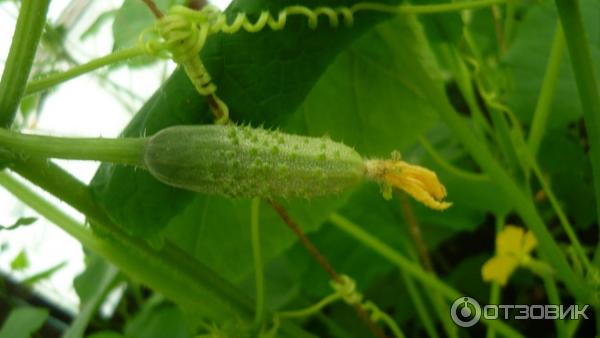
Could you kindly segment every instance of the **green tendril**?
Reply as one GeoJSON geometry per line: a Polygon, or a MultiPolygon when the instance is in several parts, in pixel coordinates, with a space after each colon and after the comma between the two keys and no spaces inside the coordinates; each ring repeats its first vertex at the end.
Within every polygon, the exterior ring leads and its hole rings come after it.
{"type": "Polygon", "coordinates": [[[364,301],[364,297],[356,288],[356,283],[353,279],[346,275],[340,275],[340,281],[331,280],[330,284],[334,292],[321,300],[317,303],[303,309],[291,311],[280,312],[275,315],[273,328],[269,331],[272,333],[278,326],[281,318],[300,318],[309,316],[318,312],[326,306],[338,300],[342,300],[349,305],[360,306],[370,315],[370,319],[374,322],[383,322],[390,330],[396,338],[404,338],[405,336],[399,327],[391,317],[380,309],[377,305],[370,301],[364,301]]]}
{"type": "Polygon", "coordinates": [[[209,5],[198,11],[179,5],[173,6],[166,15],[158,19],[154,27],[143,32],[140,37],[140,44],[148,54],[153,56],[164,57],[166,50],[174,61],[183,67],[190,80],[198,92],[202,95],[210,97],[210,106],[217,119],[216,123],[223,124],[228,123],[229,109],[225,102],[216,95],[217,88],[199,56],[210,34],[220,33],[233,34],[242,30],[252,33],[260,32],[267,27],[275,31],[284,29],[289,16],[305,16],[309,28],[314,29],[318,27],[320,16],[325,17],[331,27],[338,27],[341,21],[347,27],[353,26],[355,13],[361,11],[367,11],[391,14],[426,14],[479,8],[505,2],[505,0],[481,0],[470,3],[446,4],[424,6],[390,5],[378,3],[362,2],[349,6],[311,8],[299,5],[285,7],[275,16],[266,10],[260,12],[257,19],[253,21],[243,12],[237,14],[232,21],[228,21],[227,16],[216,7],[209,5]],[[147,38],[150,33],[156,33],[160,38],[159,42],[147,38]]]}

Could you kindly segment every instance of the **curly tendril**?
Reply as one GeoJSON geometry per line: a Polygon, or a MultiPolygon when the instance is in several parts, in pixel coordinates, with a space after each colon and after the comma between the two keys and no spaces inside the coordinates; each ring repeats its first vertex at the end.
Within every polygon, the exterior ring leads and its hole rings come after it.
{"type": "Polygon", "coordinates": [[[348,27],[353,25],[355,12],[362,11],[374,11],[392,13],[400,12],[400,7],[374,3],[359,3],[349,7],[343,6],[335,8],[327,7],[310,8],[303,6],[290,6],[281,10],[275,18],[269,11],[261,11],[256,20],[251,22],[246,13],[238,13],[232,21],[228,22],[226,15],[217,8],[209,5],[198,11],[179,5],[173,6],[166,15],[157,20],[155,26],[151,29],[144,31],[140,37],[140,43],[150,55],[160,56],[166,50],[175,62],[183,66],[185,71],[198,93],[205,96],[211,96],[216,103],[212,110],[218,118],[217,123],[228,123],[228,107],[216,94],[217,87],[213,82],[199,55],[210,34],[220,33],[233,34],[241,30],[253,33],[258,32],[267,27],[273,30],[281,30],[285,28],[288,16],[306,16],[309,28],[314,29],[318,27],[319,17],[323,16],[327,18],[331,27],[338,27],[341,20],[348,27]],[[157,33],[163,41],[158,42],[145,39],[149,32],[157,33]]]}
{"type": "Polygon", "coordinates": [[[340,281],[331,280],[330,283],[336,294],[340,296],[348,305],[359,305],[370,314],[370,317],[373,322],[383,321],[394,334],[395,338],[404,338],[404,335],[400,329],[391,317],[380,309],[376,304],[370,301],[363,301],[363,296],[356,288],[356,283],[353,279],[346,275],[340,275],[340,281]]]}

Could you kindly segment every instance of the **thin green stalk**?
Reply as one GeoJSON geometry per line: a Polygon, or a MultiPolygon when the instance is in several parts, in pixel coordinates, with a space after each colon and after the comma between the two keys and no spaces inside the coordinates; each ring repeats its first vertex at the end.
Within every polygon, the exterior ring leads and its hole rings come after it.
{"type": "Polygon", "coordinates": [[[94,250],[98,249],[100,245],[98,239],[94,236],[92,232],[53,205],[44,198],[40,196],[32,190],[28,188],[21,182],[15,178],[6,171],[0,171],[0,185],[22,201],[26,201],[28,205],[50,221],[56,224],[60,224],[61,228],[70,235],[78,240],[81,244],[94,250]]]}
{"type": "MultiPolygon", "coordinates": [[[[556,283],[553,277],[549,276],[542,276],[543,280],[546,291],[550,304],[558,305],[562,303],[561,302],[559,294],[556,283]]],[[[567,338],[567,332],[566,328],[565,321],[557,318],[554,322],[557,332],[557,338],[567,338]]]]}
{"type": "Polygon", "coordinates": [[[342,295],[336,292],[329,295],[324,298],[318,302],[305,308],[297,310],[283,311],[277,313],[276,315],[282,318],[302,318],[307,317],[319,312],[326,306],[338,300],[342,299],[342,295]]]}
{"type": "Polygon", "coordinates": [[[473,1],[465,1],[441,4],[423,5],[404,5],[396,6],[378,3],[367,2],[363,3],[358,3],[351,8],[355,11],[372,10],[378,11],[407,14],[430,14],[461,11],[466,10],[470,10],[489,7],[495,5],[505,3],[507,0],[475,0],[473,1]]]}
{"type": "MultiPolygon", "coordinates": [[[[417,254],[413,254],[416,261],[421,263],[425,270],[432,273],[435,277],[435,273],[427,247],[422,237],[419,223],[415,215],[408,198],[405,193],[400,193],[399,196],[400,206],[402,215],[409,228],[409,233],[412,239],[412,243],[405,246],[408,247],[415,246],[417,254]]],[[[427,293],[439,318],[443,325],[444,331],[449,338],[458,338],[457,326],[452,321],[448,315],[450,309],[449,308],[440,293],[433,290],[427,293]]]]}
{"type": "Polygon", "coordinates": [[[569,290],[577,299],[584,301],[588,298],[590,290],[581,277],[574,274],[559,246],[550,234],[531,200],[496,160],[489,151],[479,140],[462,118],[452,107],[446,98],[442,88],[437,87],[438,95],[434,95],[432,102],[442,118],[463,144],[472,156],[506,196],[512,200],[514,207],[526,224],[533,232],[539,243],[539,248],[555,269],[559,278],[563,281],[569,290]]]}
{"type": "Polygon", "coordinates": [[[536,160],[532,156],[528,151],[527,155],[528,155],[531,167],[543,190],[546,194],[560,222],[562,227],[570,241],[578,257],[581,261],[586,271],[590,271],[592,267],[590,261],[585,252],[568,218],[559,203],[550,186],[546,181],[536,160]]]}
{"type": "Polygon", "coordinates": [[[556,87],[560,73],[560,68],[565,49],[565,40],[560,23],[558,23],[555,30],[552,47],[538,99],[534,113],[528,139],[528,146],[534,158],[536,158],[538,150],[546,129],[548,117],[550,113],[550,109],[553,101],[556,87]]]}
{"type": "Polygon", "coordinates": [[[119,273],[118,269],[112,265],[108,265],[107,269],[105,270],[100,279],[96,281],[96,288],[89,299],[84,303],[76,317],[67,329],[62,334],[61,338],[79,338],[83,337],[91,319],[96,312],[111,289],[113,287],[119,273]]]}
{"type": "MultiPolygon", "coordinates": [[[[488,134],[492,132],[491,126],[481,110],[473,88],[472,79],[468,69],[462,58],[460,56],[457,48],[452,45],[444,44],[441,49],[442,55],[448,64],[458,86],[458,88],[466,102],[472,117],[476,124],[484,130],[482,131],[488,134]]],[[[483,140],[485,139],[485,135],[481,135],[483,140]]]]}
{"type": "Polygon", "coordinates": [[[89,62],[74,67],[64,72],[51,74],[41,79],[34,80],[27,84],[25,91],[25,95],[33,94],[33,93],[45,90],[54,86],[72,79],[84,74],[95,70],[102,67],[124,61],[129,59],[147,54],[144,48],[140,46],[136,46],[131,48],[120,50],[99,58],[93,60],[89,62]]]}
{"type": "Polygon", "coordinates": [[[416,287],[414,282],[410,276],[403,271],[399,271],[405,284],[410,298],[414,306],[416,312],[423,326],[429,337],[434,338],[438,338],[439,336],[432,321],[419,292],[416,287]]]}
{"type": "Polygon", "coordinates": [[[16,115],[18,105],[23,95],[26,83],[29,76],[40,38],[45,24],[47,12],[50,0],[22,0],[20,9],[11,46],[0,83],[0,127],[10,127],[16,115]]]}
{"type": "Polygon", "coordinates": [[[600,226],[600,109],[600,95],[597,82],[595,69],[588,40],[588,35],[585,30],[581,14],[580,5],[580,1],[574,0],[555,0],[564,33],[568,40],[566,40],[583,110],[583,113],[590,145],[590,150],[589,152],[592,164],[594,176],[594,185],[596,200],[596,209],[598,220],[600,226]]]}
{"type": "MultiPolygon", "coordinates": [[[[135,280],[143,283],[180,304],[210,318],[229,318],[234,317],[250,321],[253,315],[253,303],[249,297],[191,256],[169,243],[159,250],[151,247],[146,241],[126,235],[118,226],[111,222],[107,215],[96,204],[88,188],[80,182],[47,160],[33,157],[12,163],[12,169],[35,184],[69,204],[85,215],[102,236],[93,236],[92,232],[73,221],[69,223],[66,215],[54,207],[42,197],[38,196],[34,193],[24,194],[28,189],[21,184],[14,194],[76,238],[87,248],[110,261],[135,280]],[[57,214],[61,217],[51,218],[57,214]],[[53,213],[45,212],[52,209],[53,213]]],[[[290,323],[282,323],[282,334],[289,337],[310,337],[308,333],[290,323]]]]}
{"type": "MultiPolygon", "coordinates": [[[[364,230],[360,227],[344,217],[336,213],[329,215],[329,221],[340,230],[346,233],[391,262],[404,272],[409,274],[427,287],[431,288],[443,295],[447,299],[453,301],[463,296],[460,292],[449,286],[431,274],[426,272],[419,266],[364,230]]],[[[486,320],[482,317],[481,322],[486,325],[494,327],[499,332],[507,337],[523,337],[522,335],[500,320],[486,320]]]]}
{"type": "Polygon", "coordinates": [[[255,271],[256,296],[255,315],[255,325],[259,326],[262,322],[264,311],[264,279],[262,259],[261,253],[260,232],[259,216],[260,208],[260,198],[254,198],[251,203],[251,238],[253,254],[253,259],[255,271]]]}
{"type": "Polygon", "coordinates": [[[5,129],[0,128],[0,147],[5,148],[17,154],[28,156],[36,156],[40,157],[82,160],[91,160],[142,166],[143,164],[143,150],[146,143],[147,139],[143,138],[118,138],[114,139],[94,138],[69,138],[24,134],[12,132],[5,129]]]}
{"type": "Polygon", "coordinates": [[[419,138],[419,142],[421,145],[427,152],[434,161],[444,169],[455,176],[474,181],[486,181],[490,179],[484,174],[470,172],[457,167],[445,160],[442,156],[433,146],[426,138],[421,136],[419,138]]]}
{"type": "Polygon", "coordinates": [[[490,107],[490,115],[493,122],[494,126],[496,132],[495,135],[498,141],[498,145],[502,152],[509,168],[513,171],[516,171],[519,166],[520,162],[514,148],[510,133],[510,128],[503,113],[494,107],[490,107]]]}
{"type": "Polygon", "coordinates": [[[517,4],[515,0],[509,0],[506,4],[506,15],[503,34],[503,40],[501,44],[502,46],[502,54],[509,48],[512,41],[513,33],[516,21],[515,16],[516,8],[517,4]]]}
{"type": "MultiPolygon", "coordinates": [[[[488,304],[499,304],[501,295],[501,289],[500,285],[496,282],[492,282],[490,289],[490,296],[488,304]]],[[[504,226],[505,220],[505,215],[496,215],[495,230],[497,236],[501,231],[504,226]]],[[[496,331],[492,328],[488,326],[486,334],[486,338],[496,338],[496,331]]]]}

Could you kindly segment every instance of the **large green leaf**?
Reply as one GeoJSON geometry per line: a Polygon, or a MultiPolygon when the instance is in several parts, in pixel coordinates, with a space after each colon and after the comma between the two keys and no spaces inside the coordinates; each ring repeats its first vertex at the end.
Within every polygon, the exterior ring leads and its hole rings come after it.
{"type": "MultiPolygon", "coordinates": [[[[235,200],[217,197],[198,196],[189,205],[186,210],[174,218],[166,232],[167,236],[198,259],[227,279],[235,283],[241,283],[253,269],[252,250],[250,236],[250,200],[235,200]]],[[[268,262],[292,245],[296,238],[279,217],[266,203],[262,203],[260,213],[261,247],[263,261],[268,262]]],[[[284,205],[291,216],[307,232],[314,231],[323,222],[330,212],[341,205],[343,198],[322,198],[309,201],[286,202],[284,205]]]]}
{"type": "Polygon", "coordinates": [[[4,322],[0,331],[0,338],[30,338],[34,332],[40,329],[48,316],[48,310],[44,308],[30,307],[20,307],[11,311],[8,317],[4,322]]]}
{"type": "MultiPolygon", "coordinates": [[[[255,34],[241,32],[231,35],[220,34],[211,36],[202,54],[207,66],[219,88],[219,95],[228,103],[233,121],[242,122],[264,123],[269,126],[277,126],[294,112],[331,61],[347,44],[385,16],[371,13],[358,13],[352,27],[331,28],[324,22],[315,31],[307,27],[306,18],[289,18],[286,30],[275,32],[267,29],[255,34]]],[[[158,232],[191,201],[194,194],[170,187],[160,183],[143,171],[120,166],[102,165],[92,183],[93,190],[100,204],[104,206],[115,221],[134,234],[150,236],[158,232]]],[[[177,124],[190,124],[210,121],[205,98],[198,95],[182,71],[178,69],[134,118],[124,132],[124,136],[136,136],[153,133],[167,126],[177,124]]],[[[275,10],[284,6],[298,3],[291,1],[258,0],[241,0],[233,3],[226,13],[247,11],[253,19],[258,11],[264,9],[275,10]]],[[[307,1],[306,5],[339,5],[334,1],[307,1]]]]}
{"type": "Polygon", "coordinates": [[[327,134],[357,148],[362,155],[370,157],[389,157],[392,150],[403,150],[436,122],[437,116],[428,102],[430,81],[428,63],[433,61],[431,57],[421,50],[424,36],[420,26],[413,17],[400,17],[379,26],[364,36],[343,52],[329,68],[315,86],[301,107],[308,132],[314,135],[327,134]]]}

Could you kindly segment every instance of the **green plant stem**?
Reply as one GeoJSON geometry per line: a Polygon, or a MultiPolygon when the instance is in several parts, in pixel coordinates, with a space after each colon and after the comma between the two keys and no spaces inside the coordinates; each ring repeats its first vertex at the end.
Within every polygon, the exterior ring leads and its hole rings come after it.
{"type": "Polygon", "coordinates": [[[474,159],[496,184],[500,188],[500,192],[512,200],[514,207],[526,224],[533,232],[539,243],[539,248],[555,269],[559,277],[565,284],[569,290],[578,300],[585,301],[589,295],[589,289],[581,277],[574,274],[560,248],[550,234],[531,200],[494,158],[488,149],[482,144],[462,118],[452,107],[446,98],[442,88],[436,85],[437,95],[433,96],[432,102],[438,112],[447,125],[452,129],[474,159]]]}
{"type": "Polygon", "coordinates": [[[132,165],[143,166],[143,152],[147,139],[145,138],[118,138],[114,139],[94,138],[69,138],[24,134],[12,132],[5,129],[0,128],[0,148],[5,148],[17,154],[28,156],[33,156],[49,158],[71,159],[78,160],[91,160],[132,165]]]}
{"type": "Polygon", "coordinates": [[[405,272],[401,270],[400,273],[405,284],[410,298],[414,306],[416,312],[423,326],[429,337],[434,338],[438,338],[439,336],[432,321],[419,292],[414,282],[410,276],[405,272]]]}
{"type": "Polygon", "coordinates": [[[253,259],[255,271],[256,296],[255,315],[255,325],[259,326],[262,322],[264,309],[264,279],[262,259],[261,253],[260,232],[259,216],[260,208],[260,198],[254,198],[251,203],[251,238],[253,254],[253,259]]]}
{"type": "MultiPolygon", "coordinates": [[[[543,279],[544,284],[549,302],[549,304],[553,304],[557,305],[562,303],[561,302],[559,294],[556,283],[553,277],[549,276],[544,276],[543,279]]],[[[557,332],[557,338],[567,338],[567,332],[566,328],[565,321],[557,318],[554,322],[557,332]]]]}
{"type": "Polygon", "coordinates": [[[435,162],[448,172],[458,177],[474,181],[486,181],[490,179],[484,174],[470,172],[457,167],[445,160],[442,156],[433,146],[426,138],[421,136],[419,138],[419,142],[421,145],[435,162]]]}
{"type": "Polygon", "coordinates": [[[108,267],[97,282],[96,289],[88,300],[82,304],[80,311],[75,319],[71,324],[67,330],[65,330],[61,338],[78,338],[83,337],[91,319],[96,312],[111,289],[113,287],[119,273],[117,268],[112,265],[108,265],[108,267]]]}
{"type": "Polygon", "coordinates": [[[0,185],[21,200],[26,202],[29,206],[50,221],[56,224],[60,224],[60,227],[66,232],[78,240],[86,247],[97,250],[100,245],[97,238],[86,228],[69,216],[68,216],[45,199],[34,192],[8,173],[7,171],[0,171],[0,185]]]}
{"type": "MultiPolygon", "coordinates": [[[[426,272],[419,266],[361,228],[344,217],[336,213],[329,215],[329,221],[340,230],[346,233],[391,262],[396,265],[403,271],[419,281],[427,287],[435,290],[441,294],[447,299],[453,301],[463,296],[460,292],[447,285],[431,274],[426,272]]],[[[482,317],[481,322],[486,325],[493,327],[499,332],[507,337],[522,337],[522,335],[509,326],[499,320],[486,320],[482,317]]]]}
{"type": "Polygon", "coordinates": [[[423,5],[403,5],[397,6],[371,2],[358,3],[351,8],[357,11],[369,10],[405,14],[431,14],[475,9],[484,8],[499,4],[505,3],[507,0],[477,0],[473,1],[465,1],[441,4],[423,5]]]}
{"type": "Polygon", "coordinates": [[[585,123],[590,145],[589,155],[591,159],[594,176],[594,187],[596,199],[596,209],[599,227],[600,225],[600,110],[600,95],[597,82],[595,68],[592,58],[590,48],[587,40],[588,36],[585,30],[581,14],[580,5],[580,1],[576,0],[555,0],[564,33],[567,38],[566,43],[568,48],[582,106],[585,123]]]}
{"type": "Polygon", "coordinates": [[[560,73],[560,68],[565,49],[565,40],[560,23],[558,23],[554,34],[553,43],[540,92],[534,113],[533,119],[528,138],[528,144],[530,151],[535,159],[546,129],[548,117],[553,100],[556,87],[560,73]]]}
{"type": "MultiPolygon", "coordinates": [[[[402,215],[409,229],[409,233],[412,239],[412,244],[416,249],[417,254],[415,259],[421,263],[425,270],[431,273],[435,276],[435,273],[427,247],[422,237],[419,223],[411,206],[410,201],[405,193],[398,193],[398,198],[400,202],[400,207],[402,215]]],[[[428,293],[428,295],[431,300],[436,311],[443,325],[446,335],[450,338],[458,338],[458,333],[456,325],[451,320],[448,315],[449,309],[442,296],[440,293],[434,290],[428,293]]],[[[410,244],[406,246],[410,248],[410,244]]]]}
{"type": "Polygon", "coordinates": [[[513,33],[515,25],[516,19],[515,21],[516,8],[517,4],[515,0],[509,0],[506,4],[506,16],[504,26],[503,36],[503,40],[501,43],[502,48],[501,53],[503,53],[509,48],[512,41],[513,33]]]}
{"type": "Polygon", "coordinates": [[[22,0],[21,5],[14,33],[11,46],[0,83],[0,127],[10,127],[15,117],[18,105],[22,97],[29,74],[33,63],[37,48],[45,23],[48,7],[51,0],[22,0]]]}
{"type": "Polygon", "coordinates": [[[284,318],[302,318],[310,316],[320,311],[326,306],[338,300],[342,299],[342,295],[336,292],[329,295],[325,297],[317,303],[305,308],[297,310],[283,311],[277,313],[277,316],[284,318]]]}
{"type": "Polygon", "coordinates": [[[546,181],[536,160],[532,157],[531,153],[528,153],[530,165],[536,176],[540,185],[547,196],[560,222],[562,227],[570,241],[579,259],[583,264],[586,271],[590,271],[592,267],[590,261],[585,252],[570,222],[561,207],[549,184],[546,181]]]}
{"type": "Polygon", "coordinates": [[[34,80],[27,84],[25,91],[25,95],[31,94],[48,89],[49,88],[105,66],[124,61],[129,59],[147,54],[145,49],[139,45],[131,48],[120,50],[99,58],[93,60],[89,62],[74,67],[64,72],[51,74],[41,79],[34,80]]]}
{"type": "MultiPolygon", "coordinates": [[[[94,236],[92,232],[75,222],[51,204],[15,180],[17,189],[11,190],[18,197],[80,241],[87,248],[113,263],[135,280],[143,283],[185,307],[193,309],[196,313],[212,318],[229,318],[233,316],[242,320],[251,320],[253,313],[253,302],[245,294],[198,261],[171,244],[167,242],[161,250],[150,247],[146,241],[129,236],[117,227],[95,203],[88,188],[53,164],[44,159],[30,158],[12,164],[12,169],[38,186],[56,196],[87,216],[91,223],[102,236],[94,236]]],[[[290,323],[283,323],[282,334],[289,337],[309,337],[309,334],[290,323]]]]}
{"type": "MultiPolygon", "coordinates": [[[[488,304],[499,304],[501,296],[501,289],[500,285],[496,282],[492,282],[490,289],[490,296],[488,304]]],[[[504,226],[505,220],[505,215],[496,215],[495,230],[496,236],[499,234],[504,226]]],[[[496,338],[496,331],[492,328],[488,326],[486,334],[486,338],[496,338]]]]}
{"type": "MultiPolygon", "coordinates": [[[[452,45],[447,44],[443,44],[441,49],[442,55],[446,61],[456,81],[459,90],[465,100],[471,115],[476,124],[483,129],[483,132],[487,133],[491,133],[492,131],[491,127],[480,108],[473,86],[471,76],[465,63],[461,57],[457,48],[452,45]]],[[[481,135],[483,140],[485,139],[485,135],[481,135]]]]}

